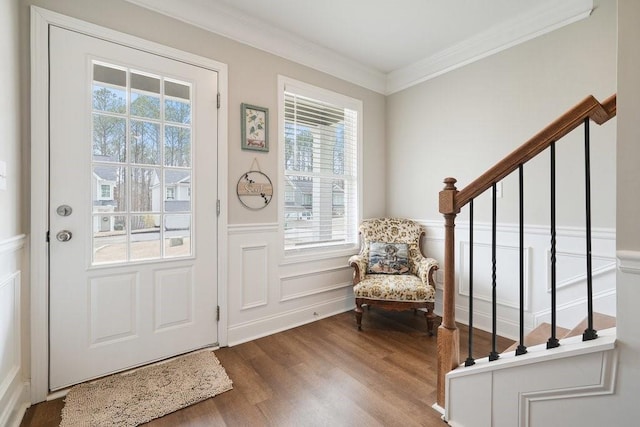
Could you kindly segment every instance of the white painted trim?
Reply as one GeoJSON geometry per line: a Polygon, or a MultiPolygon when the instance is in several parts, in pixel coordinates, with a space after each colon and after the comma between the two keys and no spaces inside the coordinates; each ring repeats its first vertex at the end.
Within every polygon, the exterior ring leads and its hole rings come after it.
{"type": "Polygon", "coordinates": [[[248,234],[259,233],[278,232],[279,227],[279,223],[257,223],[255,224],[229,224],[228,229],[229,235],[248,234]]]}
{"type": "Polygon", "coordinates": [[[268,243],[254,243],[256,244],[242,245],[239,246],[241,254],[242,265],[241,284],[241,302],[240,311],[268,305],[269,274],[268,275],[269,265],[269,247],[268,243]],[[246,267],[251,268],[255,266],[245,266],[243,257],[245,252],[248,250],[257,250],[263,248],[264,256],[265,271],[263,272],[264,284],[263,290],[264,296],[263,300],[258,300],[248,304],[245,301],[245,288],[246,282],[244,272],[246,267]]]}
{"type": "Polygon", "coordinates": [[[126,0],[132,3],[155,11],[195,26],[345,80],[382,94],[389,95],[509,48],[572,23],[588,17],[593,9],[593,0],[582,0],[546,1],[534,10],[496,26],[421,60],[387,74],[368,66],[359,63],[342,55],[242,13],[220,2],[201,2],[196,6],[191,3],[178,3],[172,0],[126,0]]]}
{"type": "Polygon", "coordinates": [[[572,23],[589,17],[593,9],[593,0],[566,0],[561,2],[546,2],[530,13],[505,22],[451,46],[435,54],[388,74],[387,79],[386,94],[392,94],[459,68],[572,23]]]}
{"type": "MultiPolygon", "coordinates": [[[[567,303],[558,305],[555,309],[558,313],[575,307],[586,306],[588,297],[584,296],[578,299],[575,299],[567,303]]],[[[534,327],[540,325],[544,319],[550,316],[551,312],[551,308],[549,308],[533,313],[534,327]]],[[[593,300],[596,301],[600,299],[616,295],[616,289],[615,288],[611,289],[607,289],[601,292],[595,293],[593,295],[593,300]]]]}
{"type": "MultiPolygon", "coordinates": [[[[277,86],[278,112],[283,112],[285,104],[285,90],[291,90],[296,93],[336,104],[356,111],[358,115],[357,124],[357,170],[356,175],[358,199],[356,205],[355,221],[358,225],[362,221],[363,201],[362,193],[363,189],[363,124],[364,120],[363,113],[363,101],[359,99],[328,89],[306,83],[283,75],[277,75],[277,86]]],[[[357,224],[354,232],[354,243],[347,243],[333,247],[324,246],[285,251],[284,245],[285,233],[284,229],[285,225],[283,220],[279,225],[278,229],[280,265],[292,264],[353,255],[359,251],[360,240],[357,234],[357,224]]],[[[278,156],[278,169],[277,180],[279,189],[278,196],[280,201],[278,205],[278,218],[284,218],[285,184],[284,180],[285,120],[285,114],[279,114],[278,125],[278,139],[279,143],[278,156]]]]}
{"type": "MultiPolygon", "coordinates": [[[[45,237],[48,227],[48,181],[49,171],[48,74],[48,27],[53,25],[154,54],[218,72],[221,106],[218,112],[218,197],[222,204],[227,203],[228,159],[228,66],[223,63],[73,18],[31,5],[31,217],[31,378],[31,399],[33,403],[45,400],[48,392],[48,247],[45,237]]],[[[222,209],[217,223],[218,231],[217,261],[218,265],[218,303],[221,309],[221,316],[218,325],[218,340],[221,346],[227,344],[228,299],[227,290],[227,278],[228,216],[226,209],[222,209]]]]}
{"type": "Polygon", "coordinates": [[[19,427],[25,414],[27,409],[31,406],[29,396],[30,395],[28,382],[19,382],[18,386],[14,388],[13,392],[7,406],[3,408],[0,408],[0,425],[10,427],[19,427]]]}
{"type": "MultiPolygon", "coordinates": [[[[615,258],[613,257],[592,254],[592,259],[598,259],[612,261],[604,266],[592,269],[592,277],[597,277],[615,270],[616,266],[615,258]]],[[[556,283],[556,288],[557,290],[577,284],[586,281],[588,275],[586,273],[581,273],[556,283]]],[[[547,286],[546,284],[547,293],[551,293],[551,259],[550,250],[547,248],[546,253],[547,286]]],[[[559,251],[555,253],[557,259],[561,256],[577,258],[586,258],[585,252],[559,251]]]]}
{"type": "Polygon", "coordinates": [[[291,294],[285,297],[280,297],[280,302],[284,302],[294,300],[301,298],[315,295],[328,292],[339,289],[349,289],[353,287],[353,284],[350,282],[344,282],[335,285],[331,285],[323,287],[316,288],[312,290],[291,294]]]}
{"type": "Polygon", "coordinates": [[[468,375],[528,365],[550,360],[560,359],[598,352],[614,350],[616,345],[616,328],[613,328],[600,331],[598,339],[589,341],[582,341],[582,336],[575,336],[561,340],[561,346],[551,349],[547,349],[545,344],[528,347],[528,353],[518,356],[511,352],[507,353],[502,353],[500,359],[490,362],[487,357],[475,360],[476,364],[469,367],[461,367],[450,372],[446,375],[447,381],[456,378],[468,375]]]}
{"type": "Polygon", "coordinates": [[[351,310],[355,307],[355,301],[352,296],[344,296],[297,308],[241,323],[229,327],[229,345],[233,346],[296,327],[351,310]]]}
{"type": "Polygon", "coordinates": [[[531,406],[534,402],[582,397],[589,397],[614,394],[618,361],[618,352],[614,350],[612,351],[603,351],[600,368],[600,378],[599,382],[589,385],[569,387],[549,390],[521,392],[519,396],[519,414],[520,416],[519,425],[525,427],[531,427],[531,406]]]}
{"type": "Polygon", "coordinates": [[[380,93],[385,93],[386,85],[386,75],[381,72],[314,43],[308,41],[254,18],[238,13],[235,9],[220,2],[201,3],[195,8],[192,3],[177,3],[173,0],[127,0],[132,3],[155,11],[233,40],[326,73],[380,93]]]}
{"type": "Polygon", "coordinates": [[[17,235],[6,239],[0,240],[0,255],[1,255],[7,252],[13,252],[19,249],[23,248],[26,241],[26,237],[25,233],[20,235],[17,235]]]}
{"type": "MultiPolygon", "coordinates": [[[[498,316],[496,320],[496,327],[499,332],[500,336],[515,340],[519,337],[519,324],[517,319],[511,319],[504,317],[498,316]]],[[[492,314],[474,308],[473,317],[474,320],[473,327],[480,330],[491,333],[492,331],[492,314]]],[[[455,312],[456,322],[466,325],[468,324],[469,314],[468,305],[455,305],[455,312]]],[[[528,325],[528,318],[525,316],[525,332],[534,328],[528,325]]]]}
{"type": "Polygon", "coordinates": [[[622,250],[618,250],[616,254],[618,261],[618,267],[622,272],[630,274],[640,274],[640,251],[622,250]]]}
{"type": "MultiPolygon", "coordinates": [[[[524,257],[524,309],[528,311],[530,308],[529,299],[530,301],[530,281],[531,247],[523,247],[524,257]]],[[[464,281],[463,270],[459,267],[458,276],[458,294],[468,297],[469,293],[468,283],[464,281]]],[[[462,266],[468,264],[464,256],[465,252],[464,247],[469,245],[469,241],[460,239],[459,246],[457,265],[462,266]]],[[[509,302],[503,299],[495,301],[497,305],[519,309],[519,301],[509,302]]],[[[519,251],[519,246],[513,245],[496,245],[496,251],[500,249],[511,251],[519,251]]],[[[481,300],[491,303],[492,301],[491,296],[478,294],[476,290],[474,293],[474,299],[481,300]]],[[[474,247],[491,247],[490,243],[474,242],[474,247]]]]}
{"type": "MultiPolygon", "coordinates": [[[[587,235],[584,227],[576,227],[562,226],[556,228],[556,233],[558,237],[568,237],[583,238],[587,235]]],[[[592,238],[600,240],[616,240],[616,232],[615,228],[598,228],[594,227],[592,230],[592,238]]],[[[526,234],[550,236],[550,231],[549,226],[535,225],[525,224],[524,229],[526,234]]],[[[430,229],[440,229],[444,235],[444,221],[438,220],[425,220],[415,219],[413,220],[430,229]]],[[[497,233],[519,233],[519,225],[510,223],[499,223],[496,227],[497,233]]],[[[492,228],[491,223],[485,222],[474,222],[474,232],[490,232],[492,228]]],[[[460,221],[455,224],[455,230],[469,230],[469,221],[460,221]]]]}

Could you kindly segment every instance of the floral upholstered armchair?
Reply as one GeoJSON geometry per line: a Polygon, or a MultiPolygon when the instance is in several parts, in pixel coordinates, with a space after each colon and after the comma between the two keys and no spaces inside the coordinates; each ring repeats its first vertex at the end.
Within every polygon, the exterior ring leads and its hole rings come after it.
{"type": "Polygon", "coordinates": [[[422,238],[425,232],[422,226],[411,220],[395,218],[364,219],[359,229],[362,240],[362,247],[360,253],[351,257],[348,262],[354,269],[353,281],[356,306],[355,312],[358,329],[361,330],[362,316],[362,305],[374,305],[389,310],[426,309],[425,315],[429,334],[433,336],[435,316],[433,312],[435,300],[434,272],[438,269],[438,263],[435,259],[423,257],[422,248],[422,238]]]}

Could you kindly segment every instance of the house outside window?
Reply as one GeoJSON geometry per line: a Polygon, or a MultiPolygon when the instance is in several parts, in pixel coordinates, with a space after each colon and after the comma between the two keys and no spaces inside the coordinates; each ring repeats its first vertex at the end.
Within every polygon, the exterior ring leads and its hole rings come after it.
{"type": "Polygon", "coordinates": [[[362,134],[362,102],[353,98],[280,76],[279,81],[279,117],[281,188],[284,193],[280,199],[279,214],[284,218],[283,245],[286,256],[319,251],[352,250],[359,245],[357,229],[360,217],[360,204],[361,172],[360,157],[362,134]]]}

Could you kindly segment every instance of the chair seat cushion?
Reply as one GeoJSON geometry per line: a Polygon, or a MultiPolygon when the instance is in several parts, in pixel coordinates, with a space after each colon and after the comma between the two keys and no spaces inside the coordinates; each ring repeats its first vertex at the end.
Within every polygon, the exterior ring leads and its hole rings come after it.
{"type": "Polygon", "coordinates": [[[388,275],[368,274],[357,284],[353,286],[354,293],[356,298],[365,298],[378,300],[397,301],[430,302],[435,301],[435,290],[432,286],[424,284],[417,276],[409,275],[388,275]]]}

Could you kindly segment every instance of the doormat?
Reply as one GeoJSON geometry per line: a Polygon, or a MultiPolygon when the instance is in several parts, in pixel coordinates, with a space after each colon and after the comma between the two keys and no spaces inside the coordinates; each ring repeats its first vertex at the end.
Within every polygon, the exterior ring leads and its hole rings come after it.
{"type": "Polygon", "coordinates": [[[136,426],[232,389],[232,382],[212,351],[204,351],[184,356],[165,362],[126,373],[112,375],[93,382],[80,384],[71,388],[65,399],[65,404],[62,410],[62,418],[61,427],[81,426],[136,426]]]}

